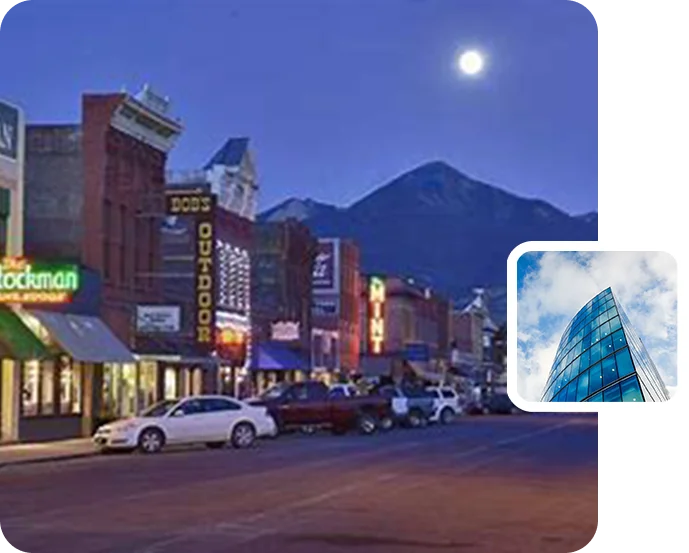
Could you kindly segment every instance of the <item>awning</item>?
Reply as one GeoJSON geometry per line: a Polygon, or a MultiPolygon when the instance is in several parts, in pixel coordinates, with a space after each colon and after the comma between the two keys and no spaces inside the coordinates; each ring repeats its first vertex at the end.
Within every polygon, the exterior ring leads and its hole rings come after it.
{"type": "Polygon", "coordinates": [[[297,354],[284,345],[277,343],[266,343],[259,345],[256,349],[256,353],[252,358],[250,370],[311,370],[307,363],[297,354]]]}
{"type": "Polygon", "coordinates": [[[135,358],[128,349],[112,332],[103,321],[96,317],[35,310],[27,311],[36,318],[46,329],[54,340],[76,361],[95,363],[135,363],[135,358]]]}
{"type": "Polygon", "coordinates": [[[0,307],[0,357],[9,358],[22,361],[45,358],[49,355],[49,351],[33,333],[30,329],[26,327],[19,317],[10,308],[0,307]]]}

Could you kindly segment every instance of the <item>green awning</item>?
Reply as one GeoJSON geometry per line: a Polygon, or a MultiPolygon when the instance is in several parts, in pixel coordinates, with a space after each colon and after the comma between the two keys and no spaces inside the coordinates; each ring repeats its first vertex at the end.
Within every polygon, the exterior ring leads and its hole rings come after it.
{"type": "Polygon", "coordinates": [[[28,360],[44,358],[49,356],[49,351],[13,311],[0,305],[0,356],[18,360],[28,360]]]}

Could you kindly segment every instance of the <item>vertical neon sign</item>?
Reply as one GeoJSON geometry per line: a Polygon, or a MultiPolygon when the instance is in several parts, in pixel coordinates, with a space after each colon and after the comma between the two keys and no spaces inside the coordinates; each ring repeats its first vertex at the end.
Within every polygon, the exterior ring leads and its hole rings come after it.
{"type": "Polygon", "coordinates": [[[369,349],[372,354],[379,355],[383,353],[383,348],[385,340],[385,321],[384,310],[386,298],[386,289],[384,280],[378,277],[371,277],[369,284],[369,349]]]}

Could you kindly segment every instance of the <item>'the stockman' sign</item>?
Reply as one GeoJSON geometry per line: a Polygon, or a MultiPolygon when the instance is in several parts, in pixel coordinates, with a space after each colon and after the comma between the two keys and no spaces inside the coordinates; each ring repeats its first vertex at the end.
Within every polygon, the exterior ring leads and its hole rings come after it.
{"type": "Polygon", "coordinates": [[[215,349],[215,312],[216,270],[214,213],[217,199],[215,195],[204,193],[175,192],[167,194],[167,215],[190,216],[195,218],[195,280],[194,284],[195,302],[194,333],[198,347],[211,354],[215,349]]]}

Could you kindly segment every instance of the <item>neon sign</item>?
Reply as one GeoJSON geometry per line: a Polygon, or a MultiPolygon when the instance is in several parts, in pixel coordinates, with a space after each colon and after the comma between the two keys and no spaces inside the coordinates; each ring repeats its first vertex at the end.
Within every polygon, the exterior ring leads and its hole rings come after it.
{"type": "Polygon", "coordinates": [[[384,309],[386,298],[386,289],[384,280],[378,277],[371,277],[369,284],[369,336],[370,352],[376,355],[383,354],[383,347],[385,339],[385,324],[384,309]]]}
{"type": "Polygon", "coordinates": [[[16,303],[20,304],[29,303],[37,304],[58,303],[66,303],[71,301],[73,293],[79,289],[79,268],[75,265],[35,264],[24,258],[4,258],[0,263],[0,303],[16,303]]]}

